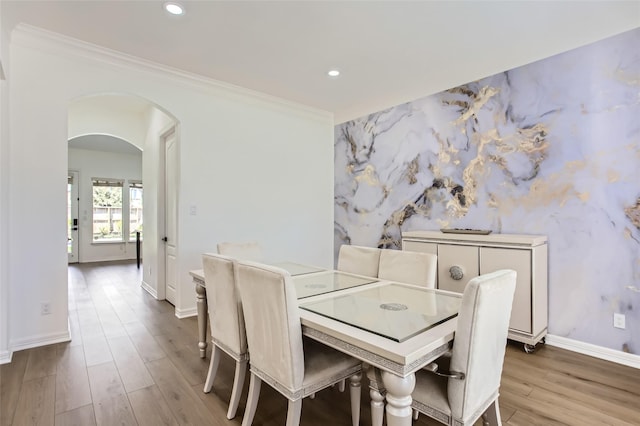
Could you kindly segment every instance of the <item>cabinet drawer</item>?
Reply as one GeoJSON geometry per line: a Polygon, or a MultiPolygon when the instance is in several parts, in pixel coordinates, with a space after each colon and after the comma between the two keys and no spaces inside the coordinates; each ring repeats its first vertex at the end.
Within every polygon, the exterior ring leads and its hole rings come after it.
{"type": "Polygon", "coordinates": [[[524,250],[482,247],[480,250],[480,273],[484,274],[502,269],[511,269],[516,271],[517,275],[516,287],[514,297],[511,314],[510,329],[528,333],[532,333],[532,311],[531,284],[532,280],[531,271],[531,250],[524,250]]]}
{"type": "Polygon", "coordinates": [[[443,244],[438,244],[438,288],[445,290],[458,292],[462,293],[469,280],[479,275],[479,248],[472,246],[466,246],[443,244]],[[451,268],[455,266],[461,269],[462,275],[461,279],[454,279],[451,274],[451,268]]]}
{"type": "Polygon", "coordinates": [[[438,244],[434,243],[429,243],[425,242],[402,240],[402,250],[426,253],[437,255],[438,253],[438,244]]]}

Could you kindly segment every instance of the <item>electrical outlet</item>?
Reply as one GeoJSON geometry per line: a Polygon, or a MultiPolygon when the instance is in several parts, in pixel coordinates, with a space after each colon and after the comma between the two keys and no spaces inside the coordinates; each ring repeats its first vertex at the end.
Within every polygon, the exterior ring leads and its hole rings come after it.
{"type": "Polygon", "coordinates": [[[51,314],[51,307],[50,302],[42,302],[41,305],[41,315],[47,315],[51,314]]]}
{"type": "Polygon", "coordinates": [[[621,329],[625,329],[625,316],[624,314],[614,313],[613,322],[613,327],[621,329]]]}

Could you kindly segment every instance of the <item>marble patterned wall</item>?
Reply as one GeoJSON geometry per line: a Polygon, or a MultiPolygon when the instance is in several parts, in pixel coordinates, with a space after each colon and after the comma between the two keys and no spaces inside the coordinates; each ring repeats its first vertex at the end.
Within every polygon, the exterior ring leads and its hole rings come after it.
{"type": "Polygon", "coordinates": [[[434,230],[444,227],[489,229],[496,233],[545,234],[549,240],[549,334],[640,355],[640,28],[612,38],[335,126],[335,250],[344,243],[399,249],[402,230],[434,230]],[[613,312],[626,314],[626,330],[613,329],[613,312]]]}

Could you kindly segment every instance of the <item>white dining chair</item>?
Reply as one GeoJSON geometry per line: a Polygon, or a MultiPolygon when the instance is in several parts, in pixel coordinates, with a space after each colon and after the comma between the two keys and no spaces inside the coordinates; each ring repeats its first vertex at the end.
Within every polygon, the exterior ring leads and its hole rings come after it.
{"type": "Polygon", "coordinates": [[[437,255],[433,254],[400,250],[382,249],[380,253],[378,277],[382,279],[392,281],[423,286],[429,288],[435,288],[436,284],[437,266],[437,255]]]}
{"type": "Polygon", "coordinates": [[[207,394],[212,388],[222,354],[226,353],[234,359],[236,363],[234,381],[227,414],[228,419],[234,418],[237,410],[244,383],[249,355],[247,345],[244,318],[239,294],[237,290],[235,276],[235,261],[232,257],[214,254],[202,254],[205,281],[207,288],[206,296],[208,305],[213,347],[210,364],[203,391],[207,394]]]}
{"type": "Polygon", "coordinates": [[[239,260],[247,260],[260,262],[264,260],[263,251],[262,247],[258,242],[252,241],[246,242],[222,242],[217,244],[217,249],[219,254],[229,256],[239,260]]]}
{"type": "Polygon", "coordinates": [[[512,270],[500,270],[471,279],[465,288],[458,317],[456,331],[450,360],[449,371],[445,371],[436,363],[429,364],[425,369],[416,372],[416,385],[412,397],[412,408],[442,423],[450,425],[472,425],[482,416],[485,425],[501,425],[498,398],[511,310],[516,283],[516,272],[512,270]]]}
{"type": "Polygon", "coordinates": [[[361,388],[361,374],[362,366],[360,361],[311,339],[303,339],[295,288],[289,273],[282,269],[257,263],[238,261],[236,270],[238,286],[242,301],[246,325],[248,345],[251,352],[250,367],[251,375],[248,399],[242,425],[250,426],[255,415],[262,381],[266,382],[289,400],[286,425],[291,426],[299,425],[301,415],[302,399],[349,377],[353,426],[359,425],[361,388]]]}
{"type": "Polygon", "coordinates": [[[378,277],[378,269],[381,249],[368,247],[351,245],[342,245],[339,251],[337,269],[340,271],[347,272],[372,277],[378,277]]]}

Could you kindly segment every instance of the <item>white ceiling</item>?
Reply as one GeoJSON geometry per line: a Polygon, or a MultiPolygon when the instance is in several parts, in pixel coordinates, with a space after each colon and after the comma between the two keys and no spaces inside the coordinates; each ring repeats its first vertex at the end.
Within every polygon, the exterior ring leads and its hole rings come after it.
{"type": "Polygon", "coordinates": [[[310,1],[181,1],[187,13],[180,17],[167,16],[158,0],[126,1],[20,1],[0,0],[3,30],[9,30],[22,22],[172,67],[247,88],[334,113],[336,124],[428,95],[569,50],[640,26],[640,1],[310,1]],[[325,73],[334,66],[342,71],[341,78],[329,79],[325,73]]]}

